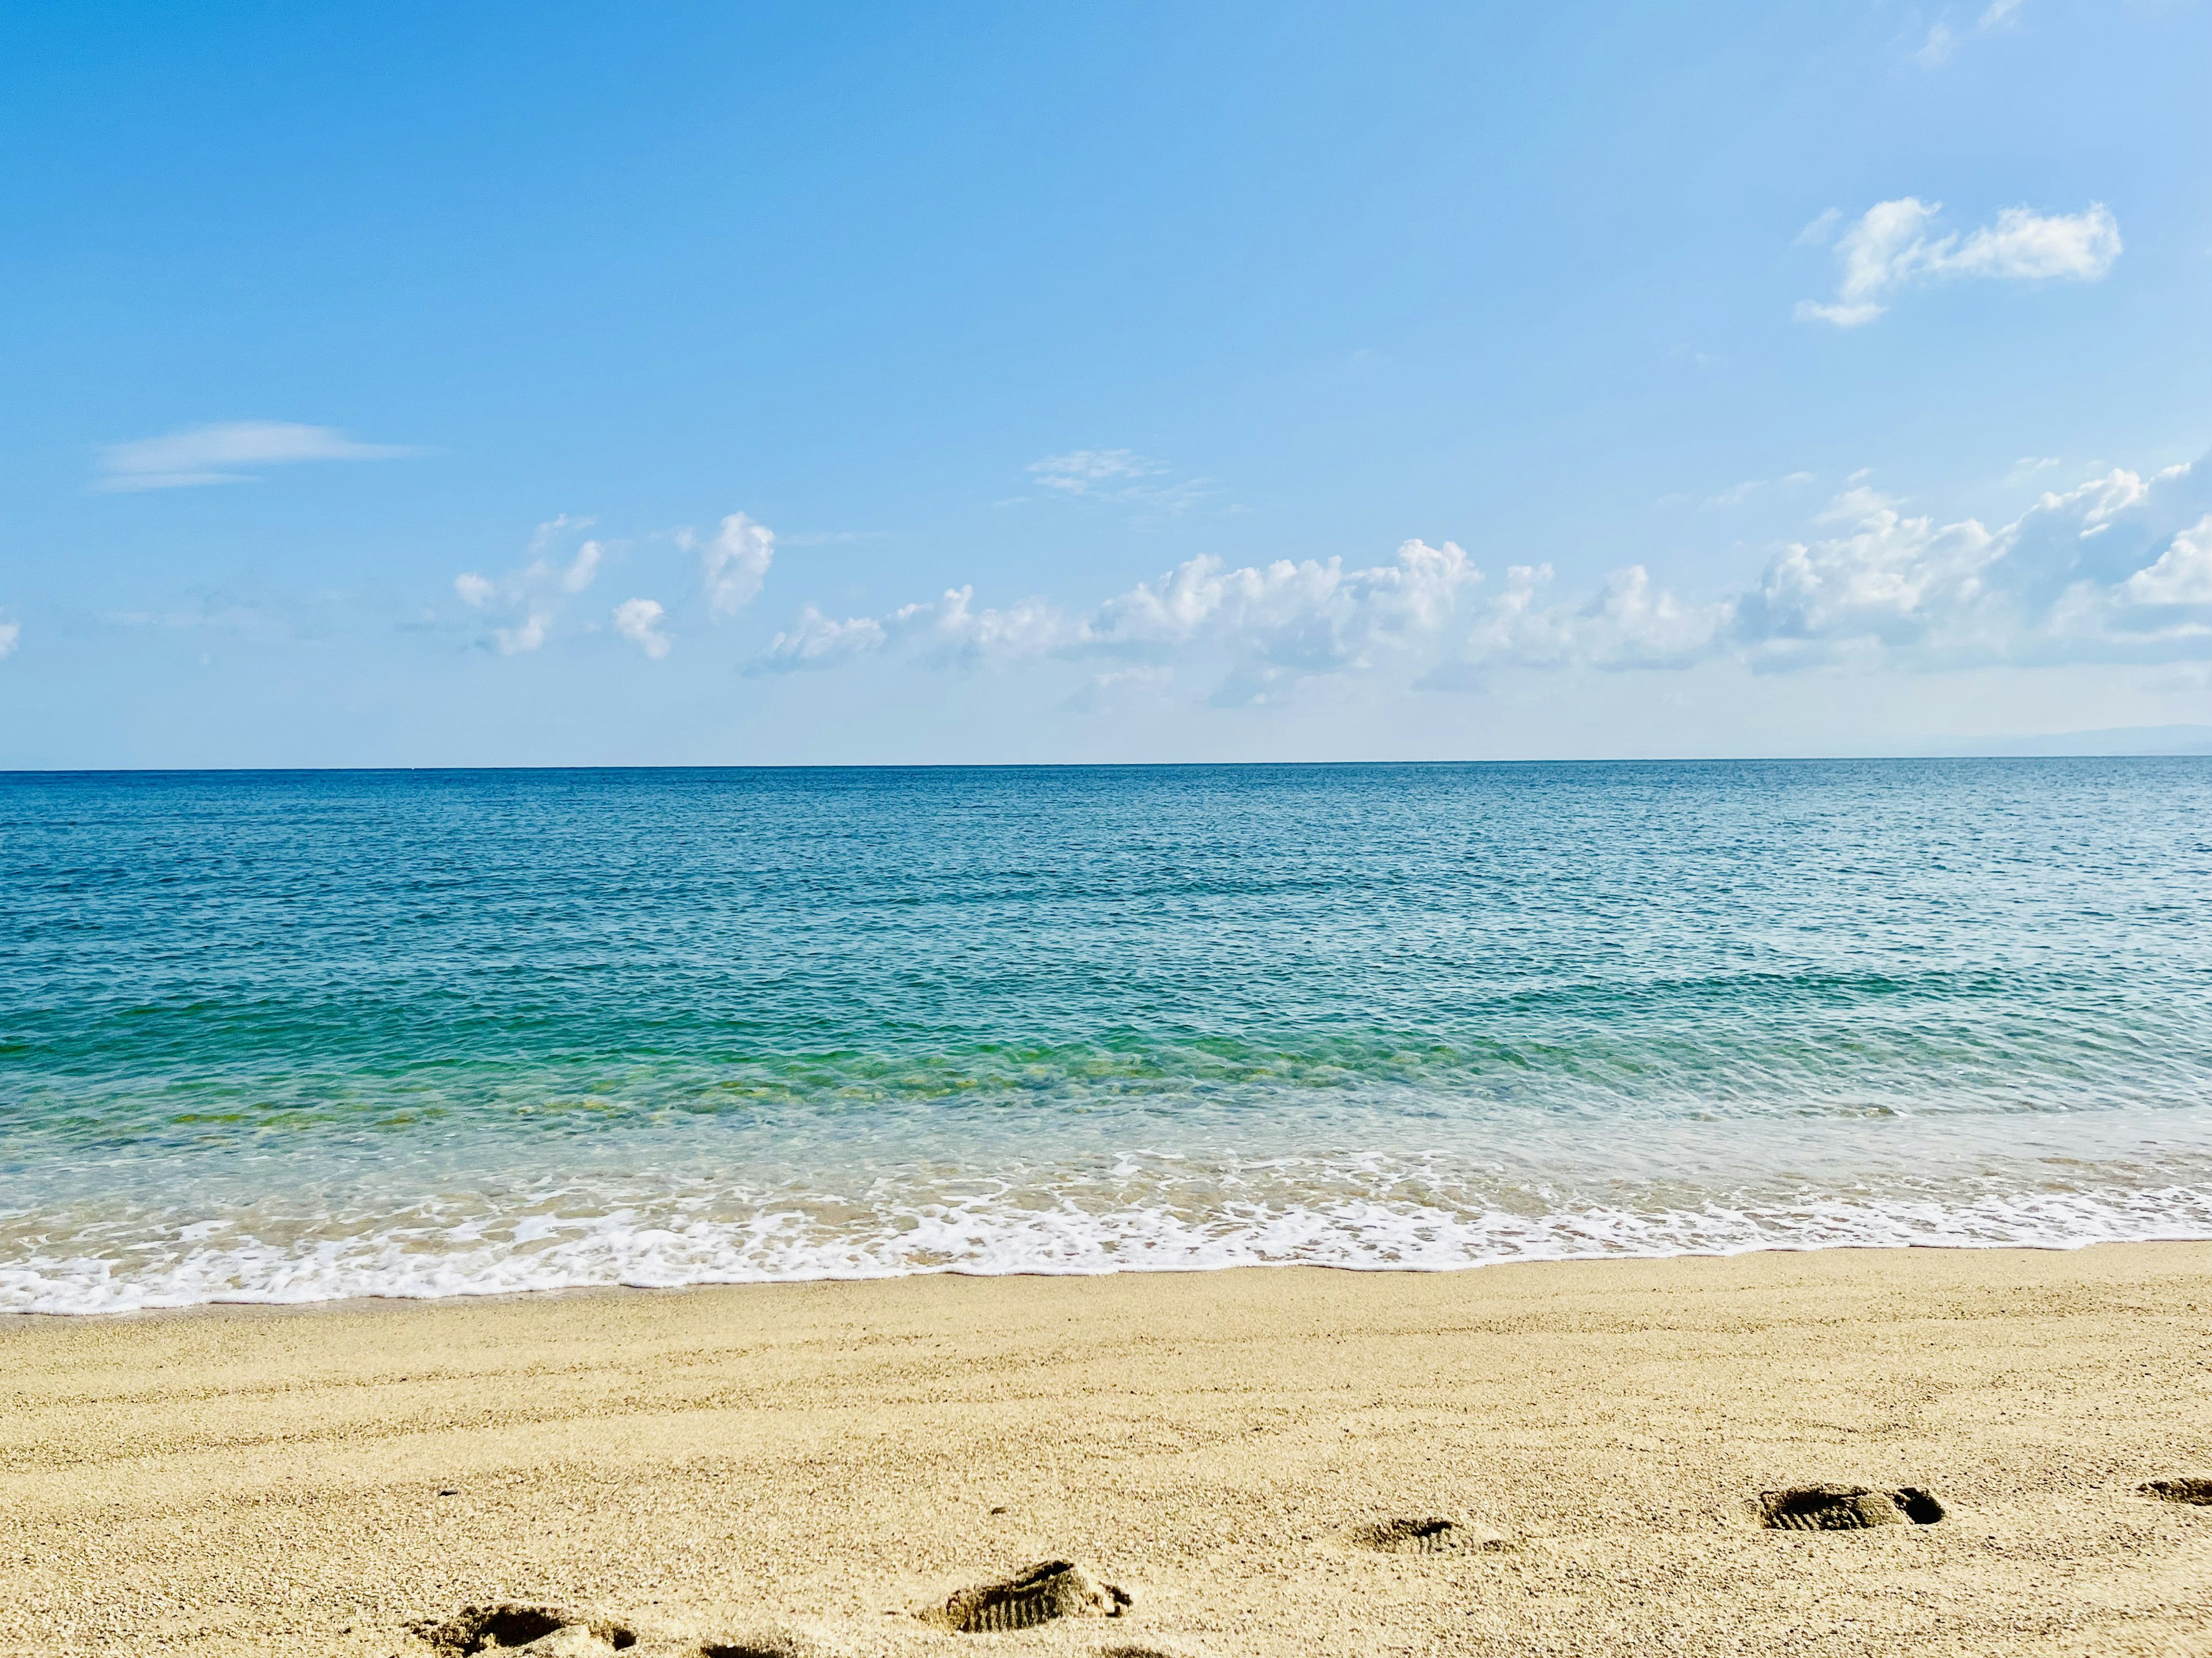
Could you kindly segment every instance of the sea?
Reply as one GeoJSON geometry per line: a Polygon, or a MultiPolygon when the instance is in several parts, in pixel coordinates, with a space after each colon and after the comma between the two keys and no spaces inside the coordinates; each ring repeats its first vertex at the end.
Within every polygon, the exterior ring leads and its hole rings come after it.
{"type": "Polygon", "coordinates": [[[1853,1247],[2034,1245],[2212,1236],[2212,759],[2172,758],[1673,763],[23,774],[0,775],[0,1310],[29,1314],[959,1272],[1087,1273],[1273,1265],[1436,1272],[1500,1262],[1853,1247]]]}

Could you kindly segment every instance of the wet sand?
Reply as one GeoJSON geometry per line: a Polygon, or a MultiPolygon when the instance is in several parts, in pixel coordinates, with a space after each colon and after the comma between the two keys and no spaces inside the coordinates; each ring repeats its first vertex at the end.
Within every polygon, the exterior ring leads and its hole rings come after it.
{"type": "MultiPolygon", "coordinates": [[[[2145,1482],[2212,1475],[2212,1244],[2033,1251],[1867,1251],[1499,1267],[1434,1276],[1282,1269],[1090,1278],[945,1278],[0,1322],[0,1651],[430,1656],[471,1644],[465,1606],[546,1607],[586,1625],[544,1637],[540,1653],[661,1655],[1054,1653],[1135,1654],[2212,1654],[2212,1508],[2146,1495],[2145,1482]],[[1011,1635],[957,1632],[947,1597],[1055,1558],[1087,1569],[1067,1615],[1011,1635]],[[1864,1489],[1865,1528],[1808,1531],[1762,1525],[1760,1493],[1824,1483],[1864,1489]],[[1887,1493],[1929,1491],[1945,1517],[1917,1524],[1887,1493]]],[[[523,1616],[501,1627],[515,1639],[551,1625],[523,1616]]]]}

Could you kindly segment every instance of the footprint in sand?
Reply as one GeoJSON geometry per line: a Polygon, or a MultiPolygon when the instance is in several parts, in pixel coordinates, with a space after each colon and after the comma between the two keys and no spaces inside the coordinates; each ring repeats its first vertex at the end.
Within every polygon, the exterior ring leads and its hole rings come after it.
{"type": "Polygon", "coordinates": [[[1395,1554],[1439,1555],[1496,1552],[1506,1547],[1506,1539],[1486,1529],[1446,1519],[1432,1518],[1398,1518],[1354,1528],[1348,1535],[1358,1546],[1375,1552],[1395,1554]]]}
{"type": "Polygon", "coordinates": [[[1063,1617],[1121,1617],[1133,1603],[1131,1595],[1119,1587],[1101,1582],[1081,1566],[1067,1561],[1047,1561],[1032,1567],[1006,1581],[957,1591],[939,1609],[922,1615],[933,1621],[963,1633],[998,1633],[1029,1629],[1063,1617]]]}
{"type": "Polygon", "coordinates": [[[418,1624],[413,1631],[445,1658],[465,1658],[489,1651],[521,1649],[548,1658],[600,1658],[637,1644],[635,1632],[620,1625],[549,1606],[508,1604],[486,1607],[470,1606],[443,1622],[418,1624]]]}
{"type": "Polygon", "coordinates": [[[1947,1510],[1925,1488],[1908,1487],[1886,1491],[1841,1485],[1814,1485],[1761,1493],[1761,1524],[1769,1528],[1812,1532],[1857,1529],[1906,1523],[1926,1525],[1942,1520],[1947,1510]]]}
{"type": "Polygon", "coordinates": [[[2196,1506],[2212,1506],[2212,1479],[2199,1477],[2185,1477],[2148,1481],[2139,1488],[2140,1493],[2169,1502],[2196,1506]]]}

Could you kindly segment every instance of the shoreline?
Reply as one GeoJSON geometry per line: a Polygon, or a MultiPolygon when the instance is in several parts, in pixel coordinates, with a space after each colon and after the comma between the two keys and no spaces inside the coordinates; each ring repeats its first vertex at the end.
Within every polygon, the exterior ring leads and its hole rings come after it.
{"type": "Polygon", "coordinates": [[[19,1321],[71,1323],[108,1321],[141,1321],[226,1309],[311,1312],[379,1307],[525,1303],[559,1297],[689,1294],[817,1284],[873,1284],[945,1278],[1069,1280],[1195,1277],[1285,1271],[1381,1276],[1449,1277],[1509,1267],[1563,1267],[1832,1254],[1979,1254],[1993,1252],[2068,1254],[2106,1248],[2152,1248],[2212,1243],[2212,1235],[2179,1233],[2167,1236],[2063,1240],[1774,1242],[1715,1248],[1551,1256],[1507,1256],[1454,1263],[1265,1260],[994,1269],[959,1264],[877,1272],[745,1278],[702,1278],[678,1284],[598,1283],[514,1289],[456,1290],[437,1294],[365,1294],[295,1298],[231,1297],[165,1306],[74,1310],[0,1308],[0,1333],[19,1321]]]}
{"type": "Polygon", "coordinates": [[[908,1278],[181,1309],[0,1321],[0,1652],[66,1655],[289,1653],[430,1658],[409,1626],[502,1600],[576,1610],[635,1631],[639,1658],[698,1658],[702,1642],[787,1655],[957,1654],[973,1643],[918,1617],[953,1593],[1049,1558],[1073,1559],[1135,1597],[1125,1619],[1078,1617],[991,1641],[993,1649],[1212,1658],[1315,1652],[2201,1653],[2212,1641],[2212,1509],[2146,1497],[2145,1482],[2212,1474],[2212,1242],[2179,1242],[2059,1248],[1860,1248],[1500,1265],[1509,1271],[1258,1270],[908,1278]],[[1832,1482],[1934,1493],[1942,1521],[1812,1534],[1759,1525],[1760,1492],[1832,1482]],[[1375,1548],[1376,1528],[1443,1518],[1483,1545],[1433,1555],[1375,1548]]]}

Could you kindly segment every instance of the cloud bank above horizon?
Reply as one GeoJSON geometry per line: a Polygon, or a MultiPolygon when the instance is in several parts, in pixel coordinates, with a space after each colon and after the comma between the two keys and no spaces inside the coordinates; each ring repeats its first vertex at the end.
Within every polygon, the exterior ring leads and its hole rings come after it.
{"type": "MultiPolygon", "coordinates": [[[[874,660],[925,672],[994,671],[1054,663],[1072,670],[1067,706],[1090,711],[1130,695],[1234,708],[1279,703],[1317,678],[1392,674],[1418,691],[1473,690],[1496,671],[1673,671],[1724,659],[1765,674],[1836,667],[1907,671],[2212,659],[2212,457],[2146,476],[2117,467],[2040,496],[2008,523],[1939,519],[1855,480],[1832,495],[1799,535],[1771,545],[1755,573],[1711,598],[1681,597],[1641,562],[1620,566],[1583,593],[1562,593],[1552,561],[1506,562],[1492,574],[1456,543],[1406,540],[1387,562],[1357,567],[1339,557],[1236,564],[1203,554],[1080,608],[1036,597],[979,604],[974,582],[884,610],[837,616],[813,600],[736,665],[747,677],[827,673],[874,660]]],[[[614,607],[613,630],[656,662],[671,655],[681,632],[726,623],[759,598],[775,562],[775,533],[741,512],[726,516],[712,538],[679,529],[659,537],[696,561],[696,594],[687,604],[636,596],[614,607]]],[[[494,623],[485,641],[501,655],[521,655],[547,644],[565,604],[592,585],[607,549],[592,539],[556,557],[554,543],[580,535],[590,521],[556,518],[538,528],[526,566],[498,580],[468,573],[454,582],[457,597],[494,623]]]]}
{"type": "Polygon", "coordinates": [[[995,667],[1039,658],[1102,665],[1085,692],[1093,696],[1134,668],[1212,673],[1209,704],[1235,708],[1267,701],[1307,678],[1402,665],[1419,688],[1453,689],[1493,669],[1669,670],[1726,657],[1764,672],[1843,665],[1926,669],[2092,662],[2160,662],[2212,656],[2212,458],[2145,477],[2118,468],[2063,492],[2045,492],[2018,519],[1992,528],[1971,517],[1942,523],[1861,484],[1835,495],[1805,537],[1778,546],[1753,580],[1703,603],[1668,592],[1642,563],[1622,566],[1583,595],[1559,597],[1550,562],[1510,562],[1494,583],[1458,544],[1407,540],[1388,564],[1348,568],[1340,557],[1237,567],[1204,555],[1079,612],[1035,598],[979,609],[972,585],[878,615],[833,617],[811,604],[744,666],[752,674],[829,670],[864,657],[893,654],[923,668],[995,667]]]}

